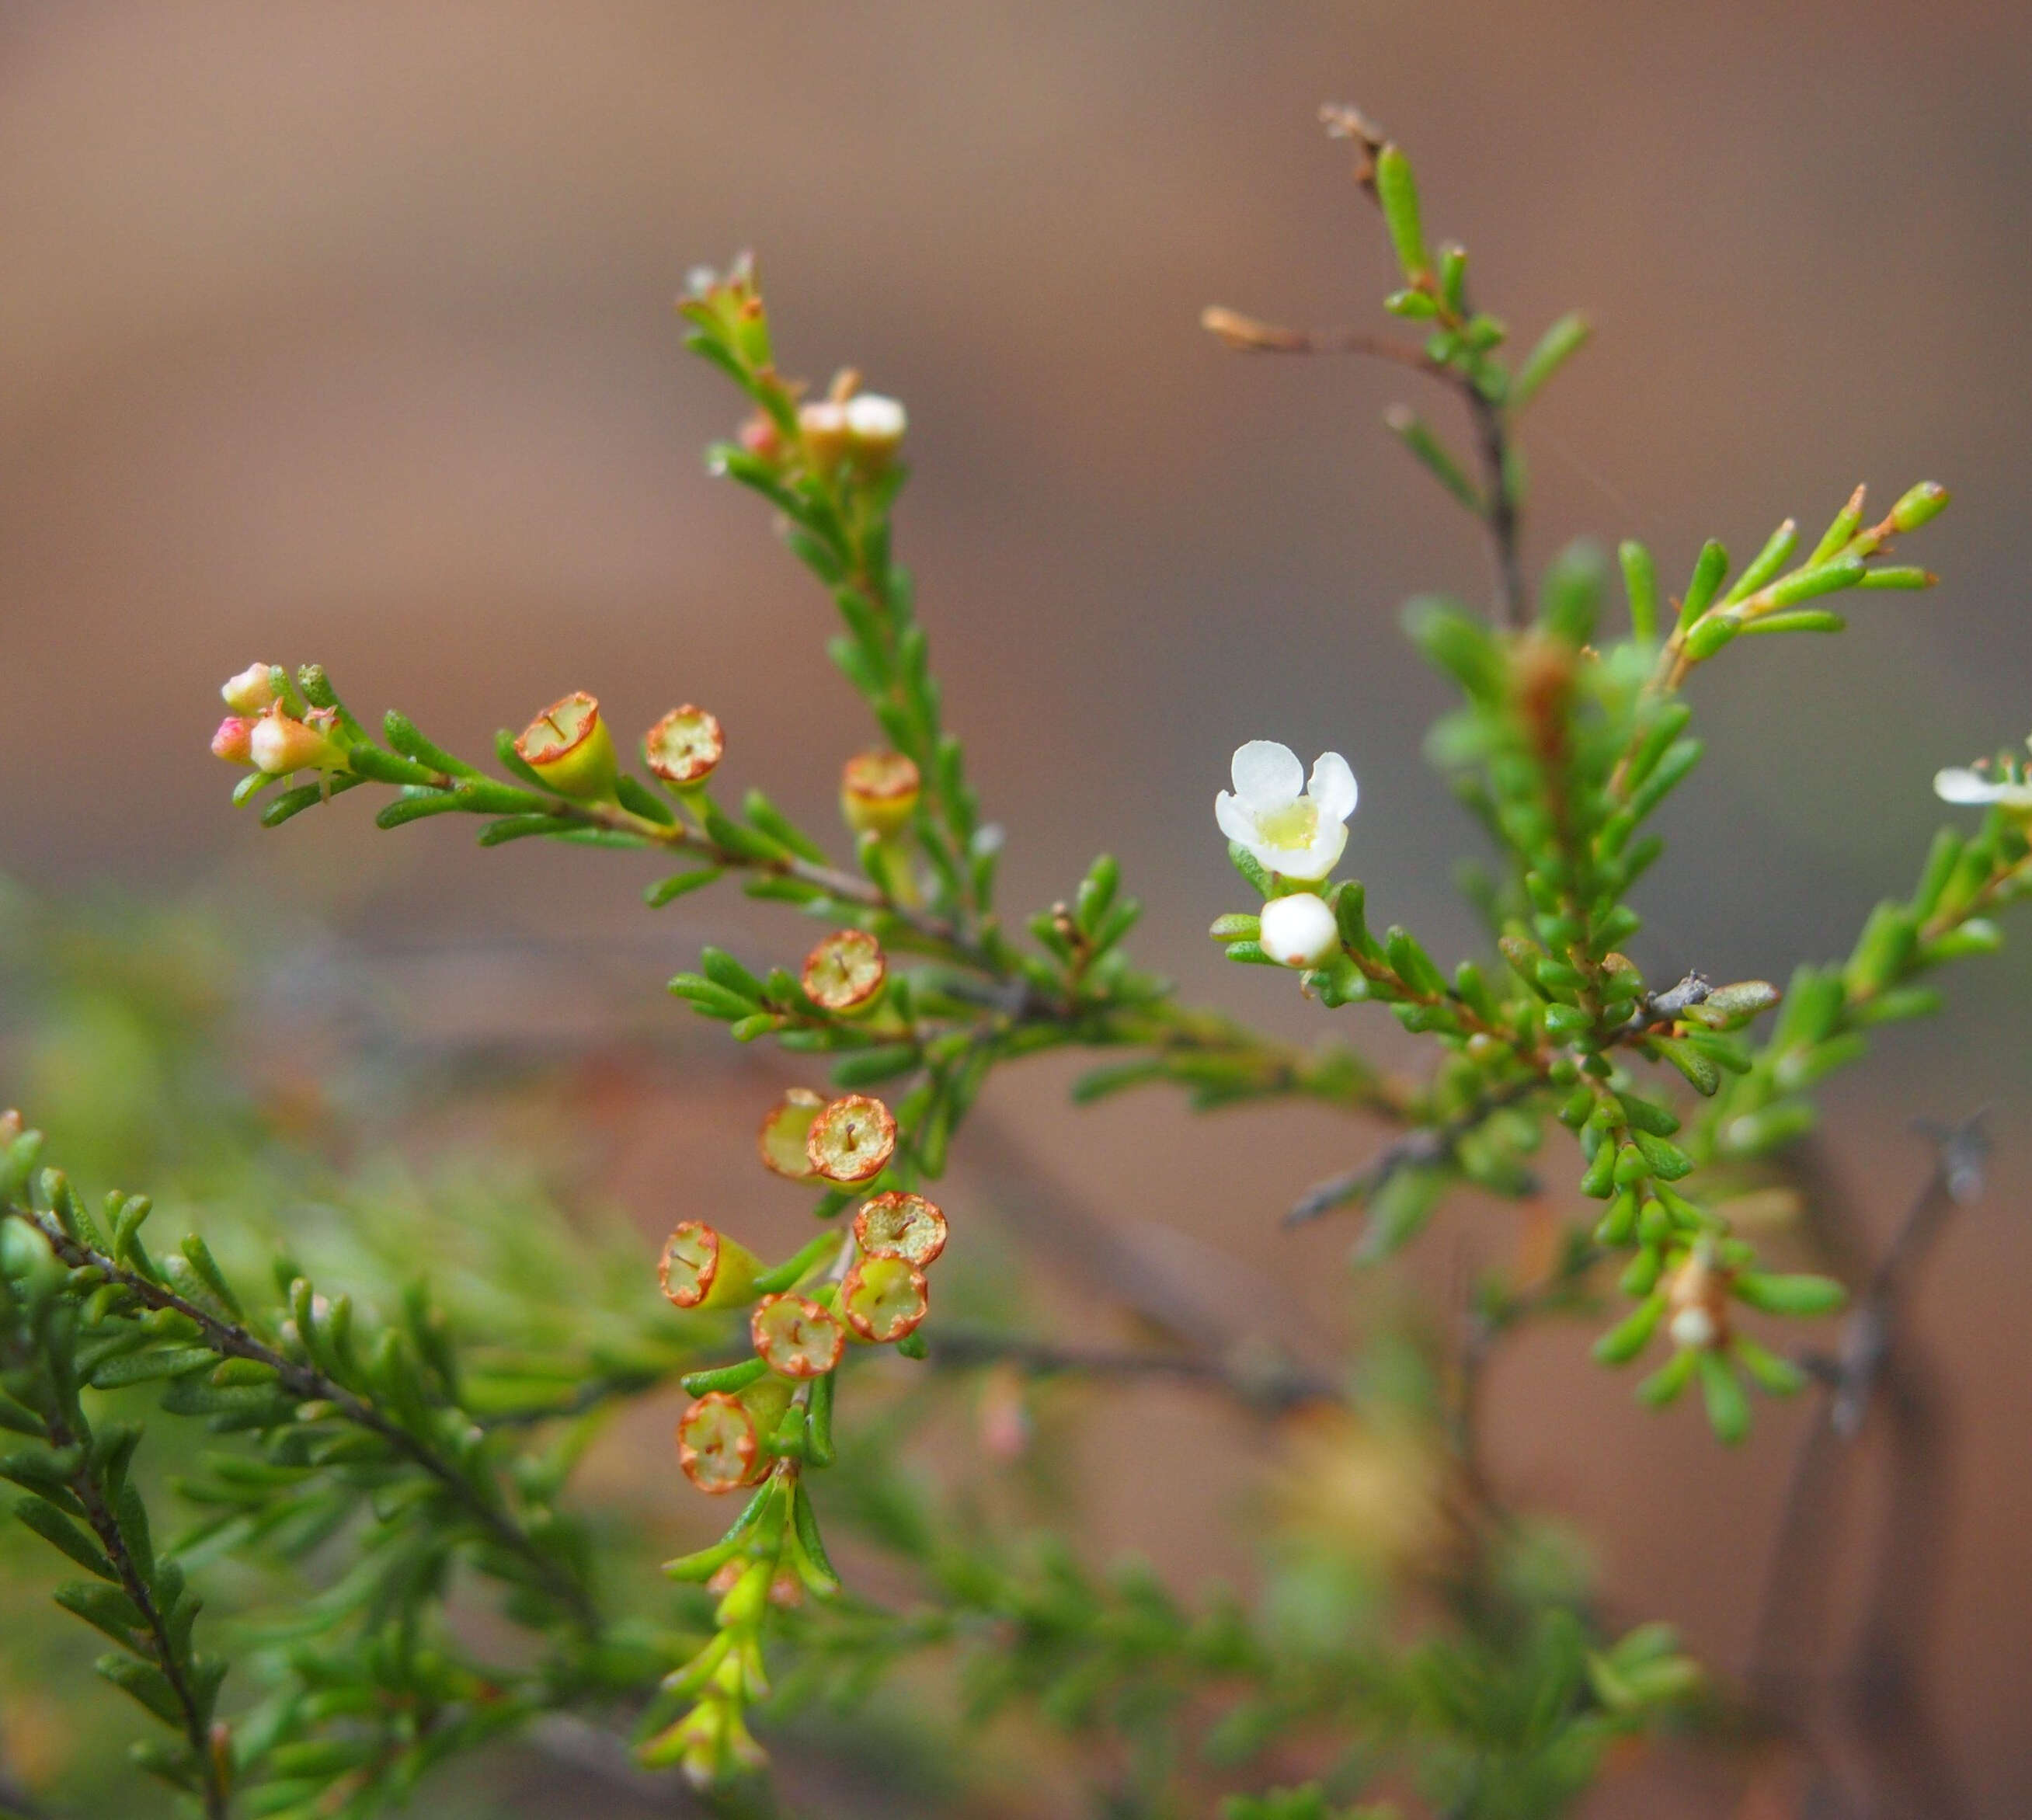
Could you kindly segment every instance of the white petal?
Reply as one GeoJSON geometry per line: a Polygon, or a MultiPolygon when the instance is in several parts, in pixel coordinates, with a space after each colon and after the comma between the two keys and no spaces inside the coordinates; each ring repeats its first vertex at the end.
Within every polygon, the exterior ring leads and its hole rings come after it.
{"type": "Polygon", "coordinates": [[[1339,948],[1339,936],[1335,914],[1319,895],[1303,892],[1273,899],[1266,903],[1261,913],[1260,943],[1269,957],[1287,966],[1308,967],[1319,965],[1339,948]]]}
{"type": "Polygon", "coordinates": [[[1343,822],[1322,820],[1308,847],[1302,854],[1279,849],[1269,862],[1275,870],[1287,878],[1313,881],[1324,879],[1339,862],[1347,843],[1347,831],[1343,822]]]}
{"type": "Polygon", "coordinates": [[[1252,809],[1265,810],[1282,807],[1297,799],[1303,790],[1305,778],[1302,764],[1291,749],[1279,742],[1253,739],[1235,749],[1231,771],[1235,792],[1252,809]]]}
{"type": "Polygon", "coordinates": [[[1216,820],[1222,832],[1231,840],[1253,847],[1258,838],[1257,825],[1244,805],[1231,794],[1224,790],[1217,794],[1215,805],[1216,820]]]}
{"type": "Polygon", "coordinates": [[[1355,810],[1358,797],[1358,783],[1350,766],[1340,753],[1330,752],[1321,754],[1317,760],[1311,772],[1308,795],[1317,808],[1322,822],[1342,822],[1355,810]]]}
{"type": "Polygon", "coordinates": [[[1939,771],[1933,781],[1934,793],[1943,800],[1952,804],[1967,805],[1989,804],[2000,800],[2007,788],[1971,768],[1952,768],[1939,771]]]}

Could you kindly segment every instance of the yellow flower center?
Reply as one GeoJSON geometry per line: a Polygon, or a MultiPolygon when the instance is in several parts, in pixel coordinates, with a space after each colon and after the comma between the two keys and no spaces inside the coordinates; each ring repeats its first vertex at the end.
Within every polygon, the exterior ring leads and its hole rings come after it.
{"type": "Polygon", "coordinates": [[[1256,823],[1259,835],[1266,844],[1285,850],[1302,850],[1311,846],[1318,828],[1318,810],[1311,800],[1302,798],[1283,807],[1256,816],[1256,823]]]}

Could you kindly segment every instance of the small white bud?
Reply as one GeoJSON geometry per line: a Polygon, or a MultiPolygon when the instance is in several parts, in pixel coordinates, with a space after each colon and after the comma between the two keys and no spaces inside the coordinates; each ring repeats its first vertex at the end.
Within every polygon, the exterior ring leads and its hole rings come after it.
{"type": "Polygon", "coordinates": [[[1270,958],[1287,966],[1304,969],[1319,966],[1339,949],[1339,932],[1335,914],[1321,897],[1311,893],[1298,893],[1272,899],[1264,906],[1261,918],[1259,944],[1270,958]]]}
{"type": "Polygon", "coordinates": [[[1686,1349],[1704,1350],[1713,1346],[1719,1337],[1717,1325],[1713,1314],[1704,1306],[1691,1305],[1680,1308],[1671,1318],[1668,1331],[1674,1344],[1686,1349]]]}

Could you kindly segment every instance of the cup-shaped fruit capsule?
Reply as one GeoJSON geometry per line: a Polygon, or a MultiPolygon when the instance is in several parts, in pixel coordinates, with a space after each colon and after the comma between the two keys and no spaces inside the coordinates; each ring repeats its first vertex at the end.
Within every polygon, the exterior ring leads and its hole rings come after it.
{"type": "Polygon", "coordinates": [[[756,1482],[766,1463],[761,1448],[761,1436],[754,1413],[737,1396],[724,1392],[712,1392],[693,1403],[679,1421],[678,1435],[680,1465],[686,1477],[700,1490],[718,1496],[756,1482]]]}
{"type": "Polygon", "coordinates": [[[691,786],[702,783],[719,764],[726,746],[720,723],[709,711],[687,703],[670,711],[657,722],[645,737],[644,749],[647,766],[659,778],[673,785],[691,786]]]}
{"type": "Polygon", "coordinates": [[[756,1351],[775,1373],[792,1379],[821,1377],[837,1366],[845,1344],[845,1329],[830,1312],[813,1301],[786,1292],[764,1298],[751,1318],[751,1332],[756,1351]]]}
{"type": "Polygon", "coordinates": [[[842,402],[828,398],[802,405],[797,413],[808,459],[812,468],[822,471],[835,467],[847,448],[849,432],[846,409],[842,402]]]}
{"type": "Polygon", "coordinates": [[[858,929],[842,929],[828,936],[812,950],[803,964],[801,984],[806,995],[824,1010],[841,1015],[871,1007],[886,979],[887,960],[880,944],[872,935],[858,929]]]}
{"type": "Polygon", "coordinates": [[[817,1179],[806,1149],[809,1134],[825,1102],[822,1096],[807,1089],[791,1088],[765,1116],[758,1134],[758,1149],[764,1164],[773,1172],[793,1180],[808,1182],[817,1179]]]}
{"type": "Polygon", "coordinates": [[[921,1269],[928,1266],[941,1254],[947,1239],[947,1224],[940,1208],[916,1194],[891,1191],[872,1198],[856,1213],[853,1230],[859,1249],[868,1256],[898,1258],[921,1269]]]}
{"type": "Polygon", "coordinates": [[[849,826],[857,832],[891,835],[907,825],[917,806],[922,784],[917,765],[906,754],[890,750],[872,750],[851,757],[843,768],[841,793],[842,813],[849,826]]]}
{"type": "Polygon", "coordinates": [[[540,713],[514,741],[515,753],[542,779],[545,787],[565,797],[587,801],[612,795],[618,769],[614,748],[595,697],[585,691],[574,691],[540,713]]]}
{"type": "Polygon", "coordinates": [[[703,1222],[681,1222],[667,1239],[659,1264],[659,1277],[664,1295],[674,1305],[684,1309],[721,1307],[745,1301],[760,1265],[754,1254],[703,1222]]]}
{"type": "Polygon", "coordinates": [[[836,1184],[850,1186],[873,1179],[887,1163],[895,1149],[897,1127],[892,1114],[881,1101],[868,1096],[850,1094],[827,1103],[814,1119],[805,1138],[808,1164],[816,1174],[836,1184]]]}
{"type": "Polygon", "coordinates": [[[840,1283],[839,1307],[848,1325],[859,1338],[876,1344],[898,1341],[914,1330],[928,1312],[928,1285],[924,1273],[902,1258],[878,1256],[862,1258],[840,1283]]]}
{"type": "Polygon", "coordinates": [[[846,433],[850,450],[857,465],[873,473],[886,466],[900,447],[908,424],[905,407],[895,398],[872,394],[859,394],[846,402],[843,408],[846,433]]]}

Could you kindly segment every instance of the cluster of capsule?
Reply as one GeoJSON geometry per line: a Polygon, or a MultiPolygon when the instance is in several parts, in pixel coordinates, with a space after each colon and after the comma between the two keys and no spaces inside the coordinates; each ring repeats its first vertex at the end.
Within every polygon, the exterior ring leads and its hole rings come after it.
{"type": "MultiPolygon", "coordinates": [[[[680,1223],[664,1243],[659,1272],[665,1296],[679,1309],[750,1307],[751,1359],[688,1380],[700,1392],[678,1425],[680,1465],[698,1489],[717,1495],[759,1483],[781,1458],[829,1461],[831,1377],[850,1344],[908,1345],[928,1308],[927,1270],[946,1246],[947,1225],[940,1208],[917,1194],[891,1190],[872,1194],[855,1212],[850,1233],[830,1233],[773,1269],[738,1242],[700,1220],[680,1223]]],[[[764,1162],[775,1172],[799,1181],[851,1189],[872,1183],[890,1161],[897,1138],[894,1117],[880,1100],[854,1093],[828,1101],[807,1090],[791,1089],[764,1119],[758,1142],[764,1162]]]]}

